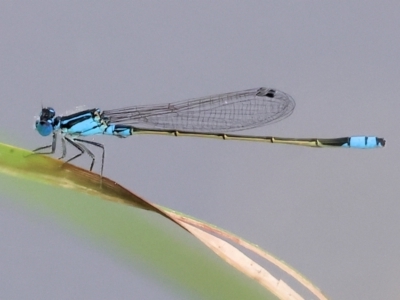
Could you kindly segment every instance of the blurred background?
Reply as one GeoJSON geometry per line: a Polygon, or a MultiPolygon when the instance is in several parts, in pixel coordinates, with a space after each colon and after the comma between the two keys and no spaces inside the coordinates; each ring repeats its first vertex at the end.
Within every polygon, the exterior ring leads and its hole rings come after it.
{"type": "MultiPolygon", "coordinates": [[[[293,266],[318,286],[330,299],[398,299],[400,207],[397,196],[400,188],[397,184],[399,143],[396,122],[400,109],[396,87],[400,77],[399,51],[400,1],[203,1],[0,1],[0,125],[3,142],[31,149],[50,143],[51,137],[43,138],[32,127],[42,106],[52,106],[61,115],[83,107],[109,109],[133,105],[162,103],[263,86],[282,90],[294,97],[297,107],[290,118],[275,124],[245,132],[249,134],[294,137],[337,137],[355,135],[374,135],[386,138],[388,147],[377,150],[317,149],[289,146],[189,138],[142,136],[119,139],[111,137],[95,137],[107,147],[104,175],[151,201],[217,225],[259,245],[293,266]]],[[[56,219],[24,204],[18,197],[3,196],[0,202],[0,264],[8,273],[7,280],[0,280],[0,297],[6,299],[29,298],[44,289],[41,299],[50,299],[61,292],[64,299],[76,298],[77,287],[84,291],[85,299],[131,298],[162,299],[187,299],[188,295],[162,284],[160,280],[127,265],[121,260],[60,224],[56,219]],[[47,269],[55,264],[64,271],[54,277],[47,269]]],[[[90,165],[90,159],[83,157],[73,163],[86,168],[90,165]]],[[[75,149],[69,149],[69,156],[75,154],[75,149]]]]}

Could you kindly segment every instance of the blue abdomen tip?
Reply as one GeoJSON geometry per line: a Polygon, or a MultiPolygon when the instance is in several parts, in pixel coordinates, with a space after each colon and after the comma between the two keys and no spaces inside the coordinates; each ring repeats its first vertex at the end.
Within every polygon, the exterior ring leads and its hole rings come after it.
{"type": "Polygon", "coordinates": [[[358,136],[354,137],[349,137],[349,142],[343,145],[343,147],[358,148],[365,149],[381,147],[384,147],[386,142],[383,138],[380,138],[372,136],[358,136]]]}

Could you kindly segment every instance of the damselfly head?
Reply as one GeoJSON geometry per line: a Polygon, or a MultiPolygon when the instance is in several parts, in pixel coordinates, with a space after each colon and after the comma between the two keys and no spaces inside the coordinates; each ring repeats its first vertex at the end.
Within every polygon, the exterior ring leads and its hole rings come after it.
{"type": "Polygon", "coordinates": [[[39,119],[36,120],[35,125],[36,130],[38,131],[40,135],[45,136],[46,136],[50,135],[53,131],[55,114],[55,110],[50,107],[46,107],[48,108],[42,108],[42,110],[39,116],[39,119]]]}

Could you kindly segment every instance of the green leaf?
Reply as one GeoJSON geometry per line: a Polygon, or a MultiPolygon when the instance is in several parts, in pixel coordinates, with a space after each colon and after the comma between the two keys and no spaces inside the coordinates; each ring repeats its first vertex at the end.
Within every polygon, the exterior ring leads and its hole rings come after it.
{"type": "Polygon", "coordinates": [[[255,282],[222,261],[195,238],[169,220],[176,221],[160,209],[112,181],[82,169],[42,155],[33,155],[28,151],[0,143],[0,178],[2,193],[8,193],[21,199],[23,204],[41,212],[73,230],[78,234],[102,245],[107,242],[107,250],[117,255],[125,262],[135,268],[145,267],[145,271],[156,277],[192,294],[208,299],[277,299],[273,295],[255,282]],[[133,207],[122,206],[115,203],[127,204],[133,207]],[[112,202],[98,201],[102,198],[112,202]]]}

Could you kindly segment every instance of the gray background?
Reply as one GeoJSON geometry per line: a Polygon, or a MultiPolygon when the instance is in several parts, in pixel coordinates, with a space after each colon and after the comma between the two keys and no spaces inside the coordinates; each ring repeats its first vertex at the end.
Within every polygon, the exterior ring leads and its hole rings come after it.
{"type": "MultiPolygon", "coordinates": [[[[396,88],[399,78],[399,1],[176,1],[0,1],[0,83],[1,107],[0,128],[10,134],[4,141],[31,149],[49,143],[32,129],[35,115],[39,114],[41,105],[52,105],[60,115],[79,106],[109,108],[174,101],[261,86],[277,88],[293,96],[297,104],[294,114],[284,121],[248,133],[295,137],[335,137],[364,134],[382,136],[388,140],[387,148],[379,150],[317,149],[255,143],[225,142],[215,140],[140,136],[122,140],[110,137],[97,137],[96,141],[106,144],[107,153],[105,175],[152,201],[213,223],[258,244],[298,269],[322,289],[331,299],[396,299],[400,292],[398,281],[400,244],[398,240],[399,215],[398,192],[398,135],[399,95],[396,88]]],[[[41,298],[49,299],[62,292],[66,299],[76,297],[77,286],[83,290],[86,299],[106,299],[116,295],[121,299],[140,295],[148,299],[186,297],[166,288],[161,291],[154,289],[158,282],[128,268],[120,261],[69,232],[50,219],[43,219],[15,204],[13,199],[0,200],[0,265],[8,271],[9,280],[0,280],[2,298],[29,298],[45,286],[46,292],[41,298]],[[45,267],[58,263],[65,270],[60,277],[52,278],[45,267]]],[[[89,166],[86,158],[75,162],[81,166],[89,166]]]]}

